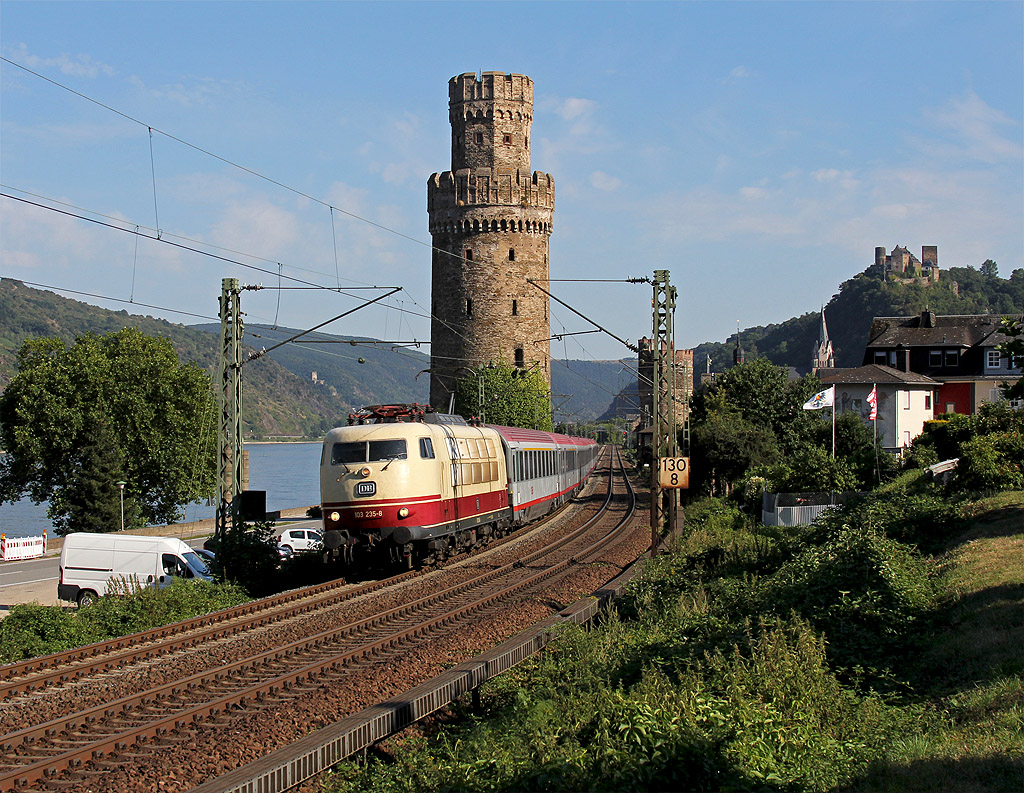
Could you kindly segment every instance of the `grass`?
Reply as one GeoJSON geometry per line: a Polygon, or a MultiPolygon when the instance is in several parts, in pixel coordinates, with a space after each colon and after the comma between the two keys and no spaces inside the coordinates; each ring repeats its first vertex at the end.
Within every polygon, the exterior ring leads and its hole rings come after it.
{"type": "Polygon", "coordinates": [[[912,502],[899,493],[867,516],[870,522],[882,516],[905,543],[917,536],[929,554],[857,526],[826,530],[754,528],[724,502],[705,503],[687,513],[689,533],[672,555],[660,557],[605,624],[589,633],[573,629],[538,657],[484,687],[482,713],[460,704],[441,722],[387,742],[371,763],[343,763],[324,790],[377,793],[412,790],[713,790],[958,791],[996,793],[1024,790],[1024,497],[1008,492],[965,506],[965,522],[935,522],[950,515],[935,493],[912,502]],[[848,665],[857,658],[872,659],[866,668],[848,665]]]}
{"type": "Polygon", "coordinates": [[[952,790],[981,793],[1024,790],[1024,492],[1001,493],[971,506],[969,530],[949,540],[946,552],[939,557],[942,606],[932,618],[932,630],[925,638],[918,661],[907,670],[915,689],[930,706],[919,731],[895,744],[885,760],[875,762],[849,790],[876,791],[919,791],[952,790]]]}

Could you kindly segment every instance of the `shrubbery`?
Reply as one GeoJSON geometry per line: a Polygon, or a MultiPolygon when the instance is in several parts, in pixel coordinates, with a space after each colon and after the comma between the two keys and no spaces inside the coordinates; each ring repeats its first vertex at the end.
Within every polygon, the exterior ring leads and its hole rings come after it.
{"type": "Polygon", "coordinates": [[[237,605],[248,599],[244,591],[233,585],[219,585],[203,581],[175,579],[171,586],[163,589],[147,588],[128,594],[113,595],[101,598],[86,609],[66,610],[55,606],[13,605],[7,617],[0,621],[0,663],[7,663],[61,651],[153,628],[237,605]]]}

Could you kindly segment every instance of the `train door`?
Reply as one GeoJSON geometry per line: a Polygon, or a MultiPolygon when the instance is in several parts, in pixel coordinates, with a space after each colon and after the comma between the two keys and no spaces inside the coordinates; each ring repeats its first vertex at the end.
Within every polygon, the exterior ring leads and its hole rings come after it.
{"type": "Polygon", "coordinates": [[[459,520],[459,501],[463,488],[460,475],[460,454],[457,441],[449,428],[442,425],[441,428],[444,434],[445,445],[447,460],[447,470],[442,470],[441,481],[442,518],[447,522],[453,524],[459,520]]]}

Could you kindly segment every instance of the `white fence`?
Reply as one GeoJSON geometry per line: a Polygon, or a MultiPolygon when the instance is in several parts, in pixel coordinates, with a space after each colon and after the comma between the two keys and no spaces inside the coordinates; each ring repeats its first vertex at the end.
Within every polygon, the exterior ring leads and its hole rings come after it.
{"type": "Polygon", "coordinates": [[[761,521],[764,525],[783,526],[789,527],[811,525],[817,517],[825,511],[838,505],[853,493],[772,493],[764,492],[762,499],[762,512],[761,521]]]}
{"type": "Polygon", "coordinates": [[[35,537],[7,538],[5,534],[0,534],[0,561],[6,561],[19,560],[40,557],[45,554],[46,546],[46,533],[44,529],[43,535],[35,537]]]}

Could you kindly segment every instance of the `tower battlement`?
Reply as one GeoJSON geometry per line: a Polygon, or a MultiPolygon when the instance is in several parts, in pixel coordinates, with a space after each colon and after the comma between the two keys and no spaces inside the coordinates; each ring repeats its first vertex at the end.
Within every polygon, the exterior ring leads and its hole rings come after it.
{"type": "Polygon", "coordinates": [[[524,102],[533,107],[533,81],[526,75],[493,71],[494,72],[484,72],[478,77],[476,73],[464,73],[449,80],[449,105],[476,100],[500,100],[524,102]]]}
{"type": "Polygon", "coordinates": [[[473,206],[513,207],[517,209],[524,207],[552,211],[554,207],[554,180],[550,174],[540,172],[526,173],[521,171],[505,172],[500,169],[478,168],[461,170],[456,173],[448,171],[430,176],[427,185],[427,208],[433,223],[435,213],[443,210],[473,206]]]}

